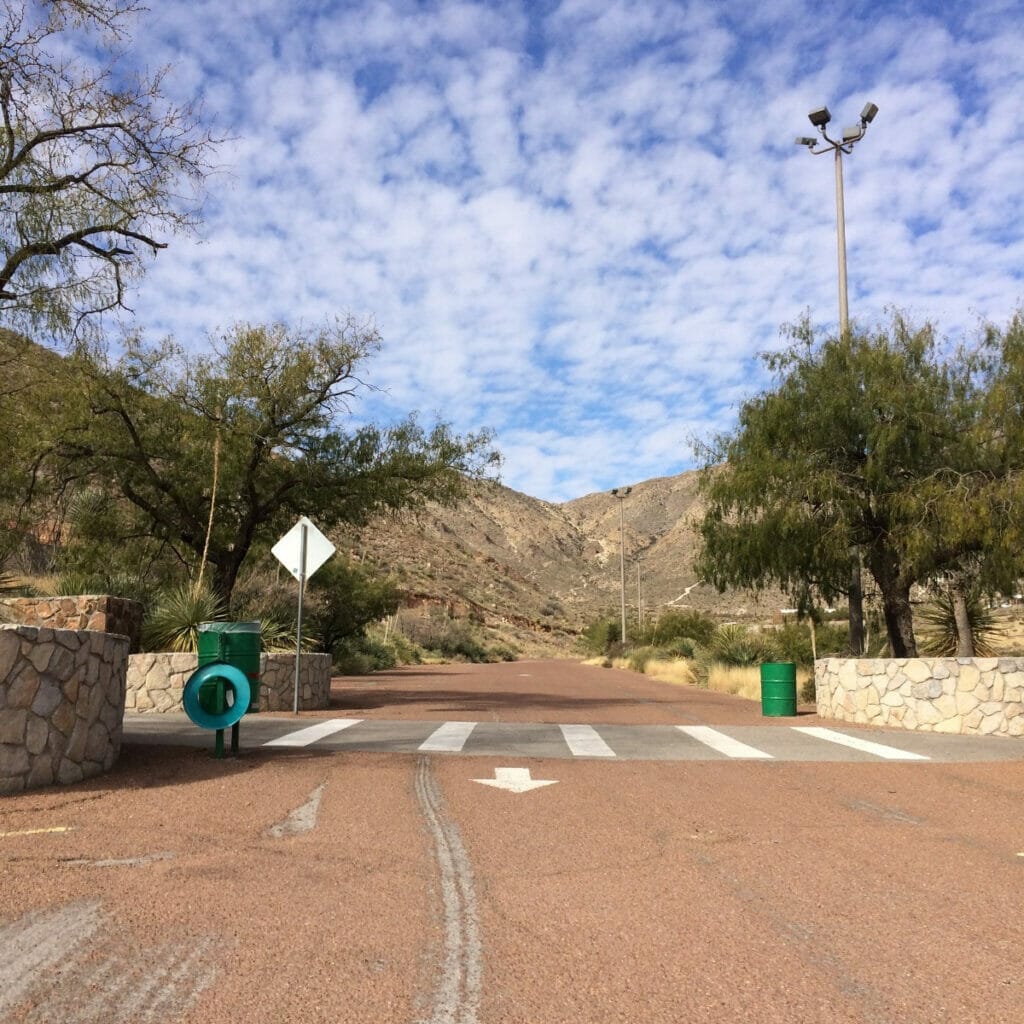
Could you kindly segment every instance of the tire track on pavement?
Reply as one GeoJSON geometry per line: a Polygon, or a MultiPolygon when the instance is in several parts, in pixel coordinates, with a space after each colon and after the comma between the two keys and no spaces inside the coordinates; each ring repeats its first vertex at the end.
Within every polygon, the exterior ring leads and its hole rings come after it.
{"type": "Polygon", "coordinates": [[[19,920],[0,927],[0,1018],[25,998],[38,983],[41,972],[72,957],[94,934],[102,922],[99,901],[81,901],[64,907],[32,911],[19,920]]]}
{"type": "Polygon", "coordinates": [[[457,826],[448,819],[441,794],[427,757],[420,757],[417,762],[415,777],[416,796],[433,841],[439,871],[444,929],[444,945],[440,977],[434,999],[433,1013],[420,1024],[477,1024],[482,980],[482,952],[471,867],[457,826]]]}

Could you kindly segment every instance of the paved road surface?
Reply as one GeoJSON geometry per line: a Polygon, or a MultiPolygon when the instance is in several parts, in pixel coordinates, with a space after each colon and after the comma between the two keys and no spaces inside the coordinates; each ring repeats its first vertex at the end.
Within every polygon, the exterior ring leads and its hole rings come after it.
{"type": "MultiPolygon", "coordinates": [[[[326,715],[246,721],[243,737],[269,739],[338,718],[362,720],[308,746],[250,746],[235,760],[217,761],[195,746],[130,742],[112,775],[67,788],[36,791],[0,802],[0,1021],[117,1024],[140,1021],[353,1022],[411,1024],[561,1024],[565,1022],[855,1022],[859,1024],[1020,1024],[1024,999],[1019,962],[1024,936],[1019,895],[1024,858],[1024,749],[1013,740],[983,740],[965,760],[894,760],[793,730],[793,721],[760,722],[756,705],[650,683],[625,673],[535,664],[395,675],[348,685],[326,715]],[[546,725],[558,757],[484,753],[498,729],[523,725],[528,735],[546,725]],[[357,730],[392,729],[407,728],[406,752],[359,749],[357,730]],[[520,793],[485,785],[503,770],[525,770],[548,785],[520,793]],[[775,757],[740,757],[708,747],[706,728],[775,757]],[[656,733],[697,756],[651,758],[656,733]],[[460,753],[420,750],[424,742],[453,745],[465,735],[460,753]],[[818,751],[809,761],[784,753],[790,743],[818,751]],[[445,723],[478,722],[470,732],[445,723]]],[[[842,728],[836,732],[914,754],[935,737],[842,728]]],[[[835,727],[803,714],[800,728],[835,727]]]]}

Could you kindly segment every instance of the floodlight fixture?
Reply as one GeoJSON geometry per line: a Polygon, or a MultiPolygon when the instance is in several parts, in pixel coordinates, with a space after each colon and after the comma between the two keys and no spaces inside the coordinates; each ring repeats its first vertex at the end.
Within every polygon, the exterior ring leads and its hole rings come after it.
{"type": "Polygon", "coordinates": [[[801,136],[797,136],[795,139],[795,144],[809,147],[813,147],[817,143],[817,139],[813,137],[801,136]]]}
{"type": "Polygon", "coordinates": [[[878,108],[876,104],[868,102],[864,107],[861,113],[861,122],[865,125],[871,123],[874,119],[878,112],[878,108]]]}
{"type": "Polygon", "coordinates": [[[812,110],[808,115],[810,121],[815,127],[824,128],[831,120],[831,114],[826,105],[812,110]]]}
{"type": "Polygon", "coordinates": [[[859,126],[849,126],[843,128],[843,142],[845,143],[858,141],[862,134],[862,128],[859,126]]]}

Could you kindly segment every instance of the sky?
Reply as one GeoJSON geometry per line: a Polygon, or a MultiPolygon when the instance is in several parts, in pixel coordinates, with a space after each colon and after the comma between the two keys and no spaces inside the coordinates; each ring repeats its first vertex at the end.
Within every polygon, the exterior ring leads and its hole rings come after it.
{"type": "Polygon", "coordinates": [[[425,423],[441,417],[461,432],[491,428],[504,458],[501,481],[532,496],[556,502],[698,466],[691,441],[734,428],[738,405],[768,385],[758,354],[782,346],[781,328],[806,313],[827,333],[838,320],[834,160],[794,145],[795,136],[813,134],[807,111],[828,104],[836,131],[856,123],[867,100],[880,108],[866,135],[844,162],[850,312],[854,322],[872,327],[894,306],[956,338],[986,320],[1004,324],[1024,299],[1024,11],[1021,0],[863,2],[827,0],[577,0],[507,3],[304,0],[183,0],[155,5],[134,24],[130,59],[145,69],[171,64],[166,90],[175,98],[200,98],[215,129],[232,137],[220,148],[199,235],[172,239],[130,298],[137,324],[153,339],[171,334],[191,347],[238,321],[314,325],[338,314],[376,325],[384,342],[367,375],[382,391],[364,396],[355,416],[385,423],[417,409],[425,423]]]}

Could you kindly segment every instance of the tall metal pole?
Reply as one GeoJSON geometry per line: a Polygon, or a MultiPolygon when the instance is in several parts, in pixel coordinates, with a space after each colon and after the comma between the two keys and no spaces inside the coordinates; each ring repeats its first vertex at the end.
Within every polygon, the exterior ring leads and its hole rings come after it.
{"type": "Polygon", "coordinates": [[[638,556],[637,563],[637,609],[639,641],[643,643],[644,625],[641,585],[641,562],[638,556]]]}
{"type": "MultiPolygon", "coordinates": [[[[813,155],[821,155],[831,148],[834,152],[836,203],[840,340],[849,338],[849,315],[842,154],[851,152],[855,144],[862,140],[870,124],[878,113],[877,105],[869,102],[863,108],[858,126],[844,129],[838,139],[828,136],[827,127],[831,120],[831,114],[826,106],[810,111],[809,119],[820,135],[821,146],[818,138],[802,136],[795,139],[797,145],[806,146],[813,155]]],[[[850,547],[850,580],[848,594],[850,647],[853,656],[860,656],[865,651],[861,553],[859,547],[855,544],[850,547]]]]}
{"type": "Polygon", "coordinates": [[[612,496],[618,499],[619,503],[620,535],[620,592],[621,614],[621,632],[620,637],[622,645],[626,643],[625,580],[624,555],[624,532],[623,503],[626,497],[631,493],[632,486],[624,488],[614,488],[611,492],[612,496]]]}
{"type": "Polygon", "coordinates": [[[303,611],[304,595],[307,565],[307,527],[304,521],[300,529],[300,553],[298,587],[297,636],[297,643],[295,664],[294,693],[294,700],[293,713],[297,715],[299,711],[300,675],[303,611]]]}
{"type": "Polygon", "coordinates": [[[836,194],[838,262],[839,284],[839,311],[840,337],[845,338],[849,331],[849,317],[847,283],[847,269],[844,200],[842,160],[842,147],[835,146],[835,172],[836,194]]]}
{"type": "Polygon", "coordinates": [[[621,641],[624,646],[626,641],[625,584],[624,557],[624,526],[623,513],[624,495],[619,500],[620,538],[620,583],[621,605],[621,641]]]}

